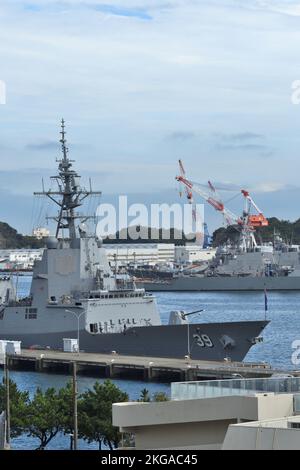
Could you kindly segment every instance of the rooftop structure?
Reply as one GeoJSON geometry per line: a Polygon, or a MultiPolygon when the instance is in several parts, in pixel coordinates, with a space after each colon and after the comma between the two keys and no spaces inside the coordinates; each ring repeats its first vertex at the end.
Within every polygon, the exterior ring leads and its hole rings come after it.
{"type": "MultiPolygon", "coordinates": [[[[210,449],[221,450],[225,448],[240,449],[253,447],[253,437],[259,425],[254,423],[265,423],[264,428],[275,426],[295,431],[296,427],[290,427],[288,423],[300,423],[300,378],[292,378],[273,377],[269,379],[240,379],[216,381],[173,383],[171,389],[171,400],[163,403],[125,403],[113,405],[113,423],[123,432],[134,433],[136,449],[210,449]],[[242,438],[235,438],[240,432],[249,437],[249,443],[242,438]]],[[[295,438],[300,439],[299,431],[295,438]]]]}

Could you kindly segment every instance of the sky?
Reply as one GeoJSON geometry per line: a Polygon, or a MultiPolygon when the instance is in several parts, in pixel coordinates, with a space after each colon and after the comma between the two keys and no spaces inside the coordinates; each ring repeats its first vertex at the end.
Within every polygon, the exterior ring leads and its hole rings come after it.
{"type": "MultiPolygon", "coordinates": [[[[278,0],[79,0],[0,0],[0,80],[6,84],[6,104],[0,104],[0,219],[7,221],[24,233],[31,230],[33,204],[32,191],[40,188],[42,174],[46,178],[53,173],[59,152],[58,142],[60,118],[65,117],[71,157],[76,159],[79,171],[86,177],[90,175],[108,200],[119,194],[130,194],[140,202],[177,202],[175,176],[178,172],[178,158],[183,159],[188,177],[201,183],[211,179],[219,187],[248,188],[267,215],[293,220],[300,217],[298,202],[300,195],[300,106],[292,103],[292,84],[300,78],[300,1],[278,0]]],[[[205,215],[213,229],[222,220],[208,207],[205,215]]],[[[237,211],[241,209],[241,201],[234,206],[237,211]]]]}

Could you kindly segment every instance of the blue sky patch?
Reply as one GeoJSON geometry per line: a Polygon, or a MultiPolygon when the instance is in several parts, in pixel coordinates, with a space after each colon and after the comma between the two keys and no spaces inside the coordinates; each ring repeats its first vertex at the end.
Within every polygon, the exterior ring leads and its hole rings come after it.
{"type": "Polygon", "coordinates": [[[93,10],[117,16],[137,18],[142,20],[149,21],[153,19],[151,15],[145,9],[141,8],[137,8],[123,7],[118,5],[100,4],[96,4],[82,3],[78,5],[70,5],[63,2],[56,2],[56,3],[43,6],[31,3],[25,3],[23,6],[26,11],[33,12],[39,12],[43,10],[53,10],[57,11],[79,7],[80,8],[93,10]]]}
{"type": "Polygon", "coordinates": [[[95,9],[95,10],[114,15],[119,16],[129,17],[133,17],[144,20],[148,20],[148,21],[152,20],[152,18],[146,10],[134,8],[128,8],[124,7],[105,4],[101,4],[99,5],[91,5],[89,6],[95,9]]]}

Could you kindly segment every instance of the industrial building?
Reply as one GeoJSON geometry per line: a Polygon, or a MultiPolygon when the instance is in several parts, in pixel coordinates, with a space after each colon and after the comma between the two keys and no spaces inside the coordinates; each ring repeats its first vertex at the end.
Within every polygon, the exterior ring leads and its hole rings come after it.
{"type": "MultiPolygon", "coordinates": [[[[106,249],[109,261],[112,267],[116,266],[126,266],[130,264],[139,265],[148,265],[150,266],[172,264],[181,264],[185,265],[202,262],[206,262],[212,259],[215,254],[215,249],[211,248],[203,248],[196,245],[176,246],[173,244],[162,243],[152,244],[104,244],[106,249]]],[[[0,251],[0,270],[10,270],[14,269],[25,270],[29,270],[33,268],[34,262],[42,258],[43,249],[4,249],[0,251]]]]}
{"type": "Polygon", "coordinates": [[[173,244],[162,243],[152,244],[121,244],[105,244],[104,246],[107,252],[109,262],[112,264],[116,263],[120,266],[125,266],[131,263],[140,265],[141,264],[153,265],[163,263],[174,262],[175,250],[175,245],[173,244]]]}
{"type": "Polygon", "coordinates": [[[42,249],[10,249],[6,250],[2,249],[4,250],[0,250],[0,270],[22,269],[27,270],[32,268],[34,263],[36,259],[41,259],[43,251],[42,249]]]}
{"type": "Polygon", "coordinates": [[[183,246],[175,246],[175,263],[180,264],[189,264],[201,262],[207,262],[211,260],[215,256],[216,250],[213,248],[202,248],[201,246],[193,245],[187,245],[183,246]]]}
{"type": "Polygon", "coordinates": [[[174,246],[176,244],[158,243],[156,244],[109,244],[105,245],[110,263],[113,265],[116,263],[120,266],[125,266],[129,264],[144,265],[152,265],[172,263],[181,264],[190,264],[196,262],[208,261],[212,259],[215,254],[215,249],[210,248],[204,249],[200,246],[196,245],[174,246]]]}

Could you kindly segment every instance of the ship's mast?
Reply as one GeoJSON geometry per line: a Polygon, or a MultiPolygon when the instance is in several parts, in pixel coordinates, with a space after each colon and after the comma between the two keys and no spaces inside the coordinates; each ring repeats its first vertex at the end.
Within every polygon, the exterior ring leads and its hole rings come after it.
{"type": "Polygon", "coordinates": [[[88,191],[79,185],[80,177],[72,168],[72,164],[75,160],[70,160],[68,156],[68,149],[66,141],[65,121],[62,118],[61,125],[61,138],[60,140],[62,152],[62,158],[57,160],[58,164],[58,175],[50,177],[57,182],[58,190],[54,191],[50,190],[49,191],[35,192],[34,195],[45,195],[59,206],[59,211],[57,216],[47,218],[57,221],[56,238],[59,238],[60,231],[66,229],[69,233],[69,237],[71,240],[76,238],[76,220],[83,222],[92,217],[87,215],[81,215],[74,210],[81,206],[83,202],[88,196],[97,195],[101,195],[101,191],[93,191],[90,184],[90,188],[88,191]]]}

